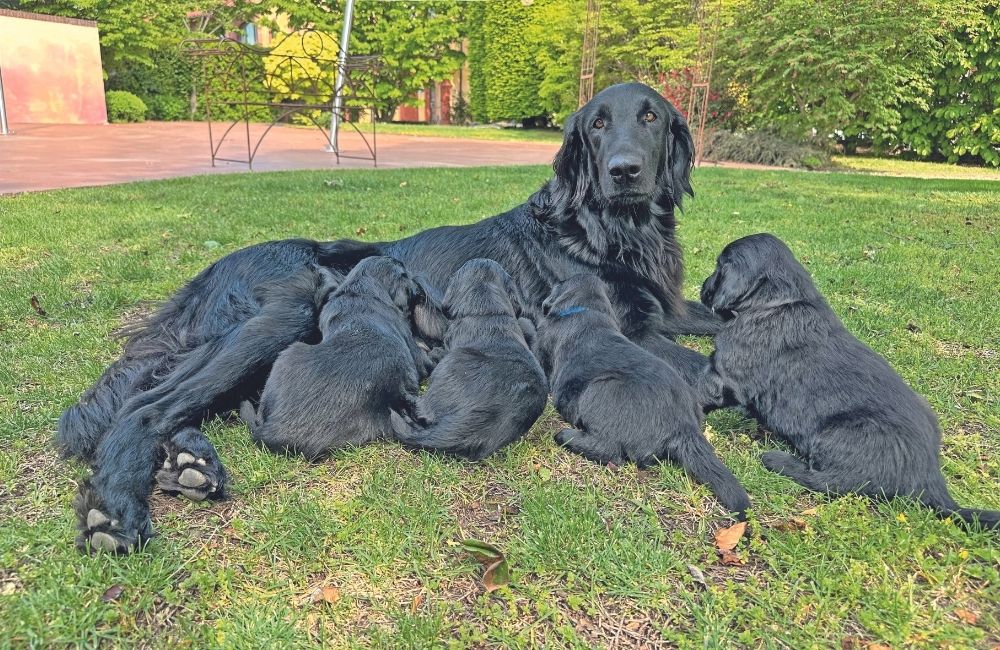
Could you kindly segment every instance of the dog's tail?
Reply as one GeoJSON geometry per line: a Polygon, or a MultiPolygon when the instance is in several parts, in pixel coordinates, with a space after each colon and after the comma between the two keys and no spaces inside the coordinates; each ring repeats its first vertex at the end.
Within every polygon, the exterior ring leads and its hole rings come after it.
{"type": "Polygon", "coordinates": [[[673,461],[679,464],[698,481],[709,486],[720,502],[731,512],[736,513],[739,520],[743,521],[746,517],[746,511],[751,505],[747,492],[728,468],[719,459],[710,443],[696,429],[671,437],[668,443],[667,456],[673,461]]]}
{"type": "MultiPolygon", "coordinates": [[[[445,417],[425,424],[414,420],[410,415],[392,410],[390,414],[390,423],[395,439],[405,446],[436,451],[474,461],[480,460],[494,451],[481,443],[481,438],[468,433],[479,428],[467,418],[460,418],[461,424],[457,426],[453,418],[445,417]]],[[[479,426],[489,426],[489,421],[482,421],[479,426]]]]}
{"type": "Polygon", "coordinates": [[[958,520],[967,528],[979,528],[985,530],[995,530],[1000,529],[1000,511],[960,508],[947,491],[942,477],[940,482],[935,481],[935,485],[922,493],[919,499],[921,503],[932,509],[939,518],[946,519],[950,517],[958,520]]]}
{"type": "Polygon", "coordinates": [[[240,403],[239,416],[248,426],[255,439],[256,439],[256,433],[259,428],[260,423],[257,411],[253,403],[249,400],[245,400],[240,403]]]}
{"type": "Polygon", "coordinates": [[[123,356],[110,365],[101,376],[82,396],[79,401],[66,409],[60,417],[55,441],[56,446],[64,456],[87,460],[92,456],[104,434],[110,429],[116,416],[123,405],[134,395],[156,383],[158,376],[169,363],[169,355],[165,354],[134,358],[127,351],[123,356]]]}
{"type": "MultiPolygon", "coordinates": [[[[874,498],[883,499],[894,496],[879,489],[866,489],[853,485],[845,485],[838,483],[838,476],[830,472],[810,471],[804,461],[783,452],[772,451],[765,453],[762,459],[768,469],[789,477],[810,489],[835,495],[853,492],[874,498]]],[[[988,530],[1000,529],[1000,511],[983,510],[960,508],[948,492],[943,477],[938,473],[930,486],[924,488],[917,499],[920,503],[929,508],[941,519],[952,517],[968,528],[977,527],[988,530]]]]}

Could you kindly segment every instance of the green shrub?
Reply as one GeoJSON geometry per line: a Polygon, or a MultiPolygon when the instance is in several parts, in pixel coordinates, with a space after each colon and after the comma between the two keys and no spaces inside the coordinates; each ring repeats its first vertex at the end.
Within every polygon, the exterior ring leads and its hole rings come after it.
{"type": "Polygon", "coordinates": [[[164,95],[154,95],[144,100],[149,110],[151,119],[165,121],[178,121],[191,119],[189,102],[184,99],[176,97],[164,95]]]}
{"type": "Polygon", "coordinates": [[[1000,84],[1000,48],[995,47],[1000,37],[1000,1],[990,0],[982,4],[979,12],[968,17],[968,22],[957,31],[954,38],[944,47],[943,68],[934,74],[932,95],[927,106],[917,103],[904,106],[897,140],[901,147],[924,157],[941,157],[952,163],[962,160],[1000,167],[1000,111],[996,110],[1000,84]]]}
{"type": "Polygon", "coordinates": [[[706,134],[702,154],[705,159],[716,161],[732,161],[783,167],[815,169],[829,166],[830,160],[828,152],[813,144],[797,142],[767,131],[733,132],[725,130],[716,130],[706,134]]]}
{"type": "Polygon", "coordinates": [[[129,92],[112,90],[106,93],[106,101],[108,120],[113,123],[134,122],[142,122],[146,119],[147,108],[144,102],[137,96],[129,92]]]}

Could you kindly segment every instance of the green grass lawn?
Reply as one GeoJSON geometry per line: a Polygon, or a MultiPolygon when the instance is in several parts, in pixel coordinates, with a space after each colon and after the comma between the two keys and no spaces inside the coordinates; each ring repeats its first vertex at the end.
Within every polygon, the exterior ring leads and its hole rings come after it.
{"type": "Polygon", "coordinates": [[[503,128],[492,125],[474,126],[458,126],[419,124],[389,123],[379,123],[376,128],[378,133],[432,137],[457,138],[510,141],[550,142],[557,143],[562,141],[563,137],[561,129],[541,129],[503,128]]]}
{"type": "MultiPolygon", "coordinates": [[[[744,565],[723,565],[713,546],[713,532],[729,523],[708,491],[671,465],[648,471],[595,466],[553,445],[559,418],[549,411],[526,439],[476,465],[383,445],[354,450],[317,464],[270,454],[251,445],[246,427],[216,419],[205,426],[232,474],[232,500],[201,505],[155,494],[152,519],[160,535],[142,552],[125,558],[81,556],[73,546],[72,496],[85,467],[60,461],[49,446],[59,412],[79,395],[121,349],[111,333],[216,259],[247,244],[282,237],[390,239],[442,224],[470,222],[520,203],[548,176],[544,167],[429,170],[341,171],[215,176],[0,198],[0,647],[110,644],[117,647],[298,647],[321,641],[334,646],[574,647],[679,645],[686,647],[995,647],[1000,641],[1000,535],[966,532],[909,503],[875,504],[857,498],[825,499],[761,468],[759,454],[776,445],[736,413],[713,413],[706,433],[755,501],[750,534],[736,549],[744,565]],[[490,542],[506,552],[514,572],[511,586],[485,594],[479,565],[459,547],[463,537],[490,542]],[[101,596],[117,584],[124,591],[106,603],[101,596]],[[325,585],[327,600],[310,597],[325,585]]],[[[750,233],[769,230],[787,241],[852,331],[886,357],[939,414],[944,436],[944,470],[955,497],[962,505],[1000,509],[1000,311],[997,300],[1000,223],[995,182],[707,169],[695,171],[696,198],[679,218],[691,297],[726,242],[750,233]]],[[[710,341],[690,340],[706,351],[710,341]]]]}

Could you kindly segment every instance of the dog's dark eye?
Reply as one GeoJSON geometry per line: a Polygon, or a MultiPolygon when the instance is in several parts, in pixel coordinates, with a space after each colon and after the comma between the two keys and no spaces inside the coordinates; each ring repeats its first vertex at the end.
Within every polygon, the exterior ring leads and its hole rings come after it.
{"type": "Polygon", "coordinates": [[[594,120],[593,124],[593,128],[597,129],[601,129],[604,128],[605,124],[604,120],[602,118],[598,118],[594,120]]]}
{"type": "Polygon", "coordinates": [[[647,111],[643,116],[643,120],[648,123],[651,123],[657,120],[657,115],[651,111],[647,111]]]}

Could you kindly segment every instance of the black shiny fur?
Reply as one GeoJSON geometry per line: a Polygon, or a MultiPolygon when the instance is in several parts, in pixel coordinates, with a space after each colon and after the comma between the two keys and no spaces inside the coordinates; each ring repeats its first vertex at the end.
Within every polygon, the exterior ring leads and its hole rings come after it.
{"type": "Polygon", "coordinates": [[[603,282],[594,275],[579,275],[558,284],[545,302],[538,329],[537,352],[548,375],[555,406],[560,415],[575,428],[559,432],[557,442],[595,462],[620,464],[630,461],[642,467],[668,459],[684,467],[693,477],[709,486],[725,508],[743,518],[750,503],[745,490],[717,456],[703,435],[701,413],[694,392],[674,368],[623,336],[603,282]]]}
{"type": "Polygon", "coordinates": [[[417,399],[412,410],[393,413],[392,423],[396,438],[405,445],[438,451],[472,460],[479,460],[522,437],[542,413],[548,398],[548,387],[544,373],[530,350],[520,322],[521,302],[518,288],[500,265],[490,260],[474,259],[464,264],[449,283],[443,307],[450,320],[445,339],[445,354],[433,372],[426,393],[417,399]]]}
{"type": "Polygon", "coordinates": [[[390,411],[408,408],[418,393],[420,380],[429,370],[429,362],[410,331],[415,304],[423,301],[423,292],[398,261],[385,257],[370,257],[359,263],[329,298],[318,317],[322,340],[313,346],[298,341],[282,352],[274,363],[256,410],[246,401],[240,413],[249,424],[254,439],[275,451],[295,451],[313,460],[343,447],[358,446],[391,438],[390,411]]]}
{"type": "Polygon", "coordinates": [[[794,448],[798,456],[776,451],[765,452],[762,459],[766,468],[789,477],[810,489],[835,494],[856,493],[878,498],[912,496],[942,516],[954,515],[963,521],[995,529],[1000,521],[1000,512],[959,508],[948,492],[938,463],[941,438],[936,417],[925,400],[911,389],[886,361],[849,333],[815,287],[810,276],[782,241],[770,234],[757,234],[732,242],[721,252],[714,273],[705,281],[701,294],[703,302],[728,320],[715,339],[716,349],[711,358],[711,366],[699,384],[699,395],[707,410],[739,405],[794,448]]]}
{"type": "Polygon", "coordinates": [[[621,84],[602,91],[567,122],[564,143],[556,158],[553,177],[525,203],[503,214],[470,225],[435,228],[396,242],[365,243],[346,240],[324,243],[302,240],[285,240],[251,246],[220,259],[182,288],[142,325],[133,329],[122,355],[60,420],[58,442],[65,453],[89,460],[95,469],[86,502],[100,504],[124,530],[149,531],[147,499],[162,444],[186,426],[197,425],[209,414],[234,408],[242,400],[256,395],[277,355],[296,341],[314,341],[318,338],[314,292],[294,289],[314,264],[345,274],[367,256],[392,255],[439,293],[462,264],[475,257],[495,260],[508,271],[524,296],[526,312],[534,316],[555,282],[578,273],[596,273],[605,280],[625,335],[672,364],[692,383],[708,361],[702,356],[671,341],[679,333],[712,334],[721,322],[700,304],[681,300],[682,258],[675,236],[674,211],[689,188],[693,145],[688,128],[680,114],[651,88],[640,84],[621,84]],[[642,153],[641,172],[616,186],[606,165],[624,148],[642,153]],[[603,129],[592,128],[597,115],[606,121],[603,129]],[[646,122],[645,113],[652,110],[658,119],[646,122]],[[262,287],[272,288],[259,297],[262,287]]]}

